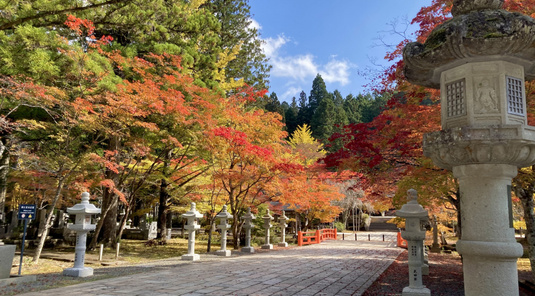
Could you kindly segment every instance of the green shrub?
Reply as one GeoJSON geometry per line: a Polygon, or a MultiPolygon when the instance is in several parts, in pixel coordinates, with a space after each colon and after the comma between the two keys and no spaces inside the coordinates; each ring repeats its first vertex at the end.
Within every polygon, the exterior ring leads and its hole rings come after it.
{"type": "Polygon", "coordinates": [[[337,232],[342,232],[345,230],[345,226],[344,223],[340,222],[336,222],[335,221],[334,226],[337,230],[337,232]]]}

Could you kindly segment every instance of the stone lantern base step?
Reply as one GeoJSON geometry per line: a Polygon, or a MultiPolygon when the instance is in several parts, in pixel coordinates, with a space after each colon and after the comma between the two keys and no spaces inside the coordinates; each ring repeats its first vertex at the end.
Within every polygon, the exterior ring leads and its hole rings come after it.
{"type": "Polygon", "coordinates": [[[93,269],[89,267],[84,267],[82,268],[68,268],[63,271],[63,275],[65,276],[78,277],[85,277],[92,276],[93,274],[93,269]]]}
{"type": "Polygon", "coordinates": [[[282,247],[288,247],[288,243],[286,242],[282,242],[277,244],[279,245],[277,246],[282,247]]]}
{"type": "Polygon", "coordinates": [[[241,252],[246,253],[253,253],[255,252],[254,247],[243,247],[241,250],[241,252]]]}
{"type": "Polygon", "coordinates": [[[421,268],[422,271],[422,275],[429,275],[429,265],[427,264],[423,264],[421,268]]]}
{"type": "Polygon", "coordinates": [[[197,254],[190,255],[186,254],[187,255],[182,255],[181,260],[191,261],[195,261],[200,260],[200,256],[197,254]]]}
{"type": "MultiPolygon", "coordinates": [[[[13,262],[14,254],[15,256],[16,245],[1,245],[0,248],[0,262],[13,262]]],[[[10,276],[11,268],[11,264],[1,264],[0,267],[0,279],[8,279],[10,276]]]]}
{"type": "Polygon", "coordinates": [[[229,250],[217,250],[215,253],[216,255],[221,256],[231,256],[231,251],[229,250]]]}
{"type": "Polygon", "coordinates": [[[430,290],[429,289],[425,287],[421,288],[414,288],[406,287],[403,289],[402,296],[430,296],[431,294],[430,290]]]}
{"type": "Polygon", "coordinates": [[[261,248],[264,249],[273,249],[273,245],[271,244],[264,244],[266,245],[262,245],[261,248]]]}

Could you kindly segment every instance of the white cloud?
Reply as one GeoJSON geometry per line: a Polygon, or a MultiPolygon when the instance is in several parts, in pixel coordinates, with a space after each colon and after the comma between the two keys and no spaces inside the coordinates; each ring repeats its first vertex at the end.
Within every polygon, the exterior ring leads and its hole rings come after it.
{"type": "Polygon", "coordinates": [[[257,30],[258,31],[262,29],[262,27],[256,20],[252,19],[250,19],[250,22],[249,27],[257,30]]]}
{"type": "Polygon", "coordinates": [[[319,72],[313,56],[309,54],[304,55],[285,57],[280,57],[276,56],[271,58],[271,63],[273,67],[271,71],[271,75],[278,77],[292,78],[292,79],[301,81],[305,81],[311,77],[313,77],[319,72]]]}
{"type": "MultiPolygon", "coordinates": [[[[295,55],[287,55],[280,50],[292,40],[283,34],[279,34],[276,38],[270,37],[263,39],[263,50],[265,55],[270,59],[269,62],[272,66],[270,74],[272,78],[282,78],[287,79],[285,86],[287,88],[279,99],[285,100],[289,101],[293,96],[297,96],[304,89],[297,87],[305,83],[312,83],[315,76],[319,73],[326,83],[341,84],[339,85],[344,86],[350,83],[350,71],[354,66],[349,62],[339,58],[335,55],[331,56],[329,61],[325,64],[318,62],[315,56],[310,53],[295,55]]],[[[257,22],[252,20],[251,25],[259,30],[263,27],[257,22]]],[[[336,88],[336,85],[330,85],[329,89],[336,88]]],[[[281,91],[280,89],[273,91],[281,91]]]]}
{"type": "Polygon", "coordinates": [[[278,50],[285,44],[290,40],[283,35],[280,35],[276,37],[278,38],[271,38],[271,37],[264,39],[263,48],[264,54],[268,57],[270,58],[275,57],[278,55],[278,50]]]}
{"type": "Polygon", "coordinates": [[[350,69],[352,65],[346,61],[336,60],[334,56],[327,64],[322,67],[322,71],[320,71],[320,75],[321,75],[325,82],[329,83],[330,82],[339,82],[342,86],[346,85],[350,82],[349,78],[350,74],[350,69]]]}
{"type": "Polygon", "coordinates": [[[299,86],[295,87],[296,86],[291,86],[287,88],[287,90],[279,97],[279,101],[281,99],[287,99],[288,103],[291,103],[291,99],[292,97],[296,97],[297,101],[297,103],[299,103],[298,101],[300,92],[304,89],[299,86]]]}

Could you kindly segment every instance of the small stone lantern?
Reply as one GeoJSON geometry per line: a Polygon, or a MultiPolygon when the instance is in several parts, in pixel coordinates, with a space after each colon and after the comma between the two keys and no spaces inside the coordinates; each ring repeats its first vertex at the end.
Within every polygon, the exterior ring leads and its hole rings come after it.
{"type": "Polygon", "coordinates": [[[187,212],[181,215],[182,217],[187,219],[187,223],[184,227],[188,232],[188,253],[181,257],[182,260],[195,261],[200,259],[199,255],[194,253],[195,251],[195,230],[200,229],[200,225],[196,221],[204,216],[196,210],[196,204],[192,201],[190,211],[187,212]]]}
{"type": "Polygon", "coordinates": [[[271,244],[270,243],[270,228],[273,226],[269,223],[274,219],[271,215],[268,209],[266,215],[261,218],[264,220],[264,225],[263,223],[264,228],[266,231],[265,244],[260,248],[265,249],[273,249],[273,245],[271,244]]]}
{"type": "Polygon", "coordinates": [[[248,207],[247,213],[242,217],[243,223],[243,227],[246,231],[246,238],[245,247],[242,248],[241,251],[247,253],[254,253],[254,249],[251,245],[251,229],[254,228],[254,224],[252,222],[256,217],[251,213],[251,209],[249,208],[248,207]]]}
{"type": "Polygon", "coordinates": [[[406,219],[405,224],[406,224],[405,231],[401,231],[401,235],[408,243],[408,247],[409,281],[409,286],[404,288],[402,294],[403,296],[422,295],[431,295],[430,290],[423,285],[422,280],[422,256],[423,258],[422,250],[423,252],[422,244],[425,237],[425,231],[421,229],[421,221],[427,219],[428,215],[428,211],[424,209],[417,201],[417,191],[411,188],[408,192],[408,203],[404,205],[400,210],[396,211],[396,216],[406,219]]]}
{"type": "Polygon", "coordinates": [[[216,218],[220,219],[220,224],[216,227],[221,230],[221,249],[217,251],[216,250],[216,255],[225,256],[229,256],[231,255],[231,251],[226,249],[227,239],[227,230],[231,227],[229,226],[231,225],[227,224],[227,220],[232,218],[233,216],[227,212],[227,207],[228,206],[224,205],[222,210],[218,215],[217,213],[216,218]]]}
{"type": "Polygon", "coordinates": [[[285,229],[288,225],[287,226],[286,221],[288,221],[288,217],[285,216],[285,211],[282,211],[282,214],[280,218],[279,216],[279,225],[281,229],[281,242],[279,243],[278,244],[279,247],[287,247],[288,245],[287,241],[286,243],[285,240],[285,229]]]}
{"type": "Polygon", "coordinates": [[[97,208],[92,204],[89,203],[90,196],[88,192],[83,192],[81,198],[81,202],[68,209],[67,207],[67,212],[71,215],[75,215],[75,223],[67,226],[67,228],[76,232],[76,241],[74,267],[72,268],[68,268],[63,271],[63,275],[75,277],[85,277],[93,275],[93,269],[89,267],[84,267],[87,233],[96,229],[96,225],[91,223],[91,216],[97,214],[101,214],[101,209],[97,208]]]}

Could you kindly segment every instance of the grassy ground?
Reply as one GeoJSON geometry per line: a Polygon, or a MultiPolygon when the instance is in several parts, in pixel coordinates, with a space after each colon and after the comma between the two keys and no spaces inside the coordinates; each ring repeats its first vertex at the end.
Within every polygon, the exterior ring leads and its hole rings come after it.
{"type": "MultiPolygon", "coordinates": [[[[104,248],[103,257],[103,262],[98,262],[99,253],[99,249],[86,252],[85,262],[85,266],[95,268],[101,268],[104,262],[105,266],[140,264],[151,261],[181,256],[187,253],[187,239],[175,238],[167,241],[166,245],[149,244],[144,240],[122,240],[120,246],[119,253],[119,257],[116,261],[116,248],[104,248]]],[[[61,272],[66,268],[73,267],[74,253],[74,247],[57,247],[52,250],[44,250],[41,258],[37,264],[32,261],[33,249],[26,250],[24,255],[21,275],[39,274],[48,273],[61,272]]],[[[207,245],[206,241],[197,241],[195,247],[195,253],[199,254],[206,253],[207,245]]],[[[19,267],[15,265],[10,274],[18,274],[19,267]]],[[[20,260],[20,255],[16,255],[13,262],[18,265],[20,260]]]]}

